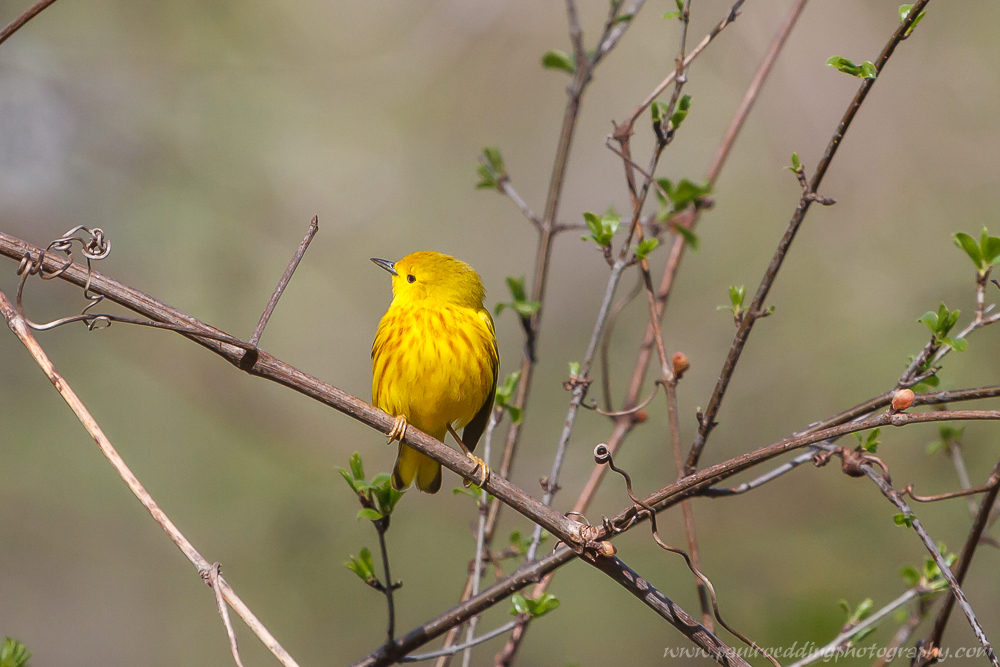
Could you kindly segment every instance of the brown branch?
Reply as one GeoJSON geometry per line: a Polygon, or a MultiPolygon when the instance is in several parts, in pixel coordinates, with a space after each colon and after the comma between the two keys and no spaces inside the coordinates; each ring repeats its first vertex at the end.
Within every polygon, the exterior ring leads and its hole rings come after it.
{"type": "Polygon", "coordinates": [[[318,217],[314,216],[309,225],[306,234],[296,252],[283,273],[249,341],[251,345],[256,346],[283,292],[299,264],[304,254],[318,230],[318,217]]]}
{"type": "MultiPolygon", "coordinates": [[[[4,293],[0,290],[0,312],[10,328],[26,347],[33,358],[66,402],[122,479],[168,536],[198,571],[200,576],[220,594],[241,617],[262,642],[285,667],[298,667],[293,659],[254,615],[221,576],[213,573],[215,567],[205,559],[201,555],[160,508],[135,475],[130,470],[82,402],[62,376],[58,372],[32,334],[23,317],[19,315],[4,293]]],[[[234,655],[239,665],[234,636],[230,633],[234,655]]],[[[229,631],[228,616],[220,610],[229,631]]]]}
{"type": "MultiPolygon", "coordinates": [[[[688,472],[695,470],[709,435],[716,424],[715,420],[731,379],[753,326],[765,310],[765,301],[794,239],[813,201],[833,158],[858,111],[877,79],[864,79],[856,94],[839,123],[819,162],[806,190],[802,195],[787,228],[761,281],[751,304],[741,321],[732,345],[710,400],[701,419],[697,435],[691,447],[686,466],[688,472]]],[[[906,19],[902,21],[885,46],[875,63],[877,75],[881,75],[885,65],[929,0],[919,0],[913,7],[906,19]]]]}
{"type": "Polygon", "coordinates": [[[7,26],[0,33],[0,45],[32,19],[52,4],[57,0],[40,0],[7,26]]]}

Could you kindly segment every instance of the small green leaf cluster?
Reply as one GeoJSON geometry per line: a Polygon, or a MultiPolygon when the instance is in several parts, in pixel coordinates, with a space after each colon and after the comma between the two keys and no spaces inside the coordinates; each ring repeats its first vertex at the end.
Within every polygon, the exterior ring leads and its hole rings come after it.
{"type": "Polygon", "coordinates": [[[636,261],[641,261],[647,257],[649,253],[656,249],[659,245],[659,240],[654,237],[644,239],[638,244],[634,248],[636,261]]]}
{"type": "Polygon", "coordinates": [[[729,286],[729,297],[732,305],[719,305],[716,310],[727,310],[732,312],[734,319],[739,320],[745,312],[744,303],[746,293],[745,286],[729,286]]]}
{"type": "Polygon", "coordinates": [[[363,507],[357,514],[357,518],[375,521],[388,518],[403,495],[402,491],[392,488],[390,475],[386,473],[379,473],[370,481],[365,481],[362,461],[359,453],[355,452],[349,461],[350,471],[341,468],[337,468],[348,484],[356,494],[363,507]]]}
{"type": "Polygon", "coordinates": [[[949,311],[945,304],[941,303],[937,312],[929,311],[918,320],[926,325],[933,335],[933,340],[936,345],[947,345],[957,352],[964,352],[967,348],[967,341],[962,338],[949,338],[948,334],[955,325],[960,314],[960,310],[949,311]]]}
{"type": "Polygon", "coordinates": [[[530,317],[537,311],[540,306],[539,301],[530,301],[527,297],[525,287],[525,276],[518,277],[520,278],[507,277],[506,281],[512,298],[512,302],[506,302],[498,303],[495,308],[495,314],[498,316],[505,308],[509,308],[515,311],[522,317],[530,317]]]}
{"type": "MultiPolygon", "coordinates": [[[[845,613],[847,618],[843,627],[848,628],[858,625],[862,621],[869,617],[874,605],[871,598],[866,598],[852,609],[848,601],[843,599],[839,601],[839,605],[845,613]]],[[[877,629],[874,625],[851,636],[850,640],[855,642],[860,641],[869,635],[877,629]]]]}
{"type": "MultiPolygon", "coordinates": [[[[900,569],[900,574],[908,586],[913,587],[919,586],[931,594],[940,592],[948,589],[949,585],[937,564],[931,556],[927,556],[921,569],[908,564],[900,569]]],[[[944,557],[945,562],[950,569],[959,558],[956,554],[947,552],[946,544],[941,543],[937,545],[939,551],[944,557]]]]}
{"type": "Polygon", "coordinates": [[[516,371],[507,375],[502,384],[497,387],[494,402],[495,406],[506,410],[514,424],[520,424],[522,417],[522,410],[511,403],[515,389],[520,377],[520,371],[516,371]]]}
{"type": "Polygon", "coordinates": [[[662,19],[679,19],[683,16],[683,12],[684,6],[683,0],[675,0],[677,11],[673,11],[663,14],[662,19]]]}
{"type": "Polygon", "coordinates": [[[587,226],[591,233],[589,236],[583,236],[582,240],[592,240],[599,246],[603,248],[610,248],[611,242],[613,237],[620,225],[621,220],[619,215],[614,210],[610,209],[603,216],[599,216],[591,212],[586,212],[583,214],[587,226]]]}
{"type": "Polygon", "coordinates": [[[569,362],[568,366],[569,370],[570,379],[574,380],[580,377],[581,367],[580,362],[569,362]]]}
{"type": "Polygon", "coordinates": [[[878,76],[874,64],[870,61],[865,61],[860,64],[856,64],[852,61],[846,58],[839,56],[833,56],[828,59],[826,64],[835,68],[842,72],[846,73],[859,78],[870,79],[874,79],[878,76]]]}
{"type": "Polygon", "coordinates": [[[934,454],[940,452],[947,452],[952,441],[960,442],[964,435],[964,427],[956,428],[949,425],[943,425],[939,427],[939,439],[928,443],[926,449],[928,454],[934,454]]]}
{"type": "Polygon", "coordinates": [[[712,192],[712,186],[707,182],[700,185],[693,182],[688,179],[683,179],[675,185],[668,178],[657,179],[657,183],[660,187],[655,191],[662,207],[658,218],[663,221],[672,213],[684,210],[692,203],[696,205],[705,197],[712,192]]]}
{"type": "Polygon", "coordinates": [[[482,150],[482,162],[477,169],[480,179],[476,186],[479,189],[495,189],[502,191],[501,185],[508,178],[502,156],[498,147],[484,147],[482,150]]]}
{"type": "Polygon", "coordinates": [[[894,515],[894,523],[898,526],[904,526],[908,528],[913,528],[914,514],[911,514],[898,513],[894,515]]]}
{"type": "Polygon", "coordinates": [[[955,245],[964,251],[974,263],[980,276],[986,276],[993,265],[1000,263],[1000,237],[990,236],[986,227],[983,226],[978,244],[970,235],[961,232],[954,234],[955,245]]]}
{"type": "Polygon", "coordinates": [[[688,95],[683,95],[678,101],[677,106],[673,113],[667,118],[667,114],[669,110],[669,106],[661,102],[653,102],[651,106],[651,115],[654,132],[661,141],[666,142],[666,138],[671,133],[677,130],[688,114],[691,104],[691,97],[688,95]],[[666,127],[663,126],[665,120],[668,120],[666,127]]]}
{"type": "Polygon", "coordinates": [[[542,616],[558,607],[560,602],[556,597],[546,592],[536,599],[528,598],[519,593],[515,593],[511,598],[512,604],[511,615],[527,614],[529,617],[536,618],[542,616]]]}
{"type": "Polygon", "coordinates": [[[358,558],[352,555],[350,561],[345,562],[345,566],[352,571],[368,585],[374,587],[378,587],[380,583],[374,571],[374,566],[371,551],[367,548],[361,548],[358,558]]]}
{"type": "Polygon", "coordinates": [[[7,637],[0,648],[0,667],[28,667],[27,662],[32,654],[28,652],[26,646],[14,639],[7,637]]]}
{"type": "Polygon", "coordinates": [[[575,71],[575,57],[560,50],[554,49],[546,52],[543,56],[541,61],[543,68],[550,69],[561,70],[573,75],[575,71]]]}
{"type": "Polygon", "coordinates": [[[855,438],[858,440],[859,446],[866,451],[873,453],[875,453],[879,444],[881,444],[879,440],[880,428],[875,428],[868,432],[866,436],[859,432],[854,433],[855,438]]]}
{"type": "MultiPolygon", "coordinates": [[[[899,7],[899,12],[900,22],[906,21],[913,7],[913,4],[904,4],[899,7]]],[[[917,25],[924,17],[926,13],[926,9],[923,9],[907,30],[905,34],[905,38],[909,36],[917,25]]]]}

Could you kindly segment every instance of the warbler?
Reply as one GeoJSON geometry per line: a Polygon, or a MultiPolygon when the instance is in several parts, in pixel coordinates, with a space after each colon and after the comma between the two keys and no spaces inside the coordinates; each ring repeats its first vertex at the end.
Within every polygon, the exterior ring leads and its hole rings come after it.
{"type": "Polygon", "coordinates": [[[442,476],[440,463],[401,443],[408,423],[443,442],[449,431],[461,448],[476,464],[483,484],[490,473],[486,464],[472,453],[486,427],[494,402],[499,363],[499,356],[493,319],[484,305],[485,291],[481,278],[470,265],[439,252],[421,251],[410,254],[396,262],[375,258],[371,260],[392,275],[393,300],[378,326],[372,349],[372,384],[373,404],[397,418],[388,441],[400,440],[392,477],[393,488],[404,490],[414,482],[421,491],[434,494],[440,489],[442,476]],[[455,431],[464,428],[461,438],[455,431]]]}

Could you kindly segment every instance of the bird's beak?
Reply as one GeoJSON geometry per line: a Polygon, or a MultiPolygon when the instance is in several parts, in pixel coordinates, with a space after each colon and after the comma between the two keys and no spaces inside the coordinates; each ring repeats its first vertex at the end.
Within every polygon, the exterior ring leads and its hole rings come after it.
{"type": "Polygon", "coordinates": [[[391,274],[391,275],[396,276],[398,275],[393,262],[383,259],[375,258],[371,258],[371,261],[391,274]]]}

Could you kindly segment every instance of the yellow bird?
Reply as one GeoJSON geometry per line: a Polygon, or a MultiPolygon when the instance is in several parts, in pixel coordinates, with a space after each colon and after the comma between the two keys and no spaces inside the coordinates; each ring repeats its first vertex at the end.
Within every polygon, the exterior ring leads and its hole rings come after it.
{"type": "Polygon", "coordinates": [[[388,441],[400,440],[399,449],[392,476],[392,485],[399,490],[407,489],[414,480],[421,491],[435,494],[441,487],[440,463],[401,443],[408,423],[443,442],[449,431],[465,453],[478,464],[483,484],[489,473],[486,463],[471,453],[484,431],[494,403],[499,357],[493,319],[484,307],[485,290],[480,277],[467,263],[438,252],[420,251],[408,255],[395,263],[375,257],[371,260],[392,275],[393,299],[378,327],[372,350],[373,404],[397,418],[388,441]],[[460,438],[455,429],[464,428],[460,438]]]}

